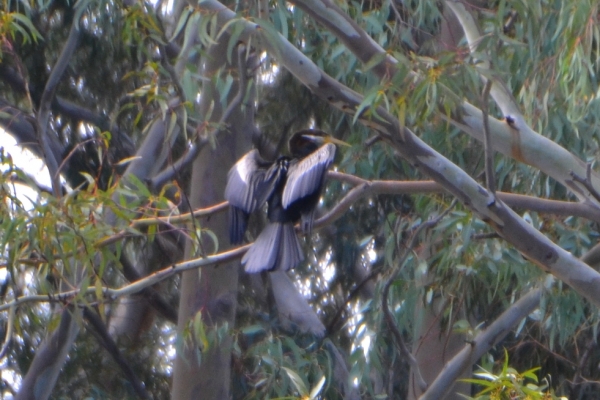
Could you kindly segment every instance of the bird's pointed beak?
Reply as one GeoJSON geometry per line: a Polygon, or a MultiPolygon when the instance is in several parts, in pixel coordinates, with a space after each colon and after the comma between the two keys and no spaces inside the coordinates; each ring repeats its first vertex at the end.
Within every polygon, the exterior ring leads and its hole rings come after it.
{"type": "Polygon", "coordinates": [[[349,147],[351,147],[351,145],[341,140],[335,138],[331,136],[327,136],[326,138],[325,136],[325,143],[333,143],[337,145],[349,147]]]}

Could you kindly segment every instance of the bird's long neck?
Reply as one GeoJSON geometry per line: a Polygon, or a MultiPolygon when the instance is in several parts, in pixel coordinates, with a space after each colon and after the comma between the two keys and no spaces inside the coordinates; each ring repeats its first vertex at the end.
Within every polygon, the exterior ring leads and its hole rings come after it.
{"type": "Polygon", "coordinates": [[[293,147],[290,149],[292,158],[298,159],[302,159],[306,157],[318,149],[320,147],[315,143],[309,142],[305,142],[302,146],[293,147]]]}

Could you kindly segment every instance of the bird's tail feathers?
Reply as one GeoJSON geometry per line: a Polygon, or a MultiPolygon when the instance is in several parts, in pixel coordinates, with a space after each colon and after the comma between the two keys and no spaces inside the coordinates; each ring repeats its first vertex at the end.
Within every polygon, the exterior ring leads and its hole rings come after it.
{"type": "Polygon", "coordinates": [[[246,272],[253,273],[259,272],[265,270],[281,270],[286,271],[298,265],[304,258],[301,246],[292,223],[269,223],[263,230],[242,259],[242,263],[245,267],[246,272]]]}

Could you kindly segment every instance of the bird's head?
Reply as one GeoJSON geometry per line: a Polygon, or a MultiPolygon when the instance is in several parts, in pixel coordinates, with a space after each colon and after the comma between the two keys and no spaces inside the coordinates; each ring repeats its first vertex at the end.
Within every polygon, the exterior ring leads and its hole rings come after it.
{"type": "Polygon", "coordinates": [[[320,130],[312,129],[298,131],[289,139],[289,149],[293,158],[302,158],[313,152],[326,143],[332,143],[344,146],[350,146],[348,143],[341,141],[326,133],[320,130]]]}

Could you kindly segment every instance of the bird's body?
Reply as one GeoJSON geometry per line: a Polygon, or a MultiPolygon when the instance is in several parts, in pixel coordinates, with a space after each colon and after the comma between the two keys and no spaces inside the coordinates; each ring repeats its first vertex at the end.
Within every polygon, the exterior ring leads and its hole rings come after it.
{"type": "Polygon", "coordinates": [[[234,245],[242,242],[250,214],[260,208],[267,202],[269,223],[255,241],[242,260],[247,272],[258,272],[264,270],[288,270],[294,267],[304,259],[299,240],[295,234],[294,225],[301,219],[303,232],[307,233],[311,230],[315,211],[321,192],[325,173],[333,162],[336,148],[332,142],[342,143],[326,136],[325,132],[313,130],[304,130],[293,135],[289,144],[291,157],[281,157],[271,164],[261,159],[257,150],[252,150],[240,159],[229,172],[225,198],[230,202],[230,240],[234,245]]]}

